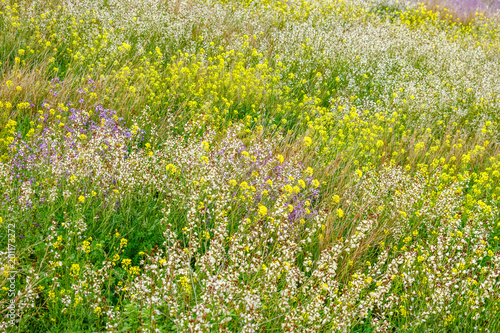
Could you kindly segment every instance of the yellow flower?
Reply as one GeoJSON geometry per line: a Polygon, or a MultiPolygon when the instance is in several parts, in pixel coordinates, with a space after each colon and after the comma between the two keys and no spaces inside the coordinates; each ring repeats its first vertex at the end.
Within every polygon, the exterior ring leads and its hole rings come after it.
{"type": "Polygon", "coordinates": [[[139,275],[140,273],[140,268],[138,266],[134,266],[130,268],[130,271],[129,269],[130,274],[135,275],[139,275]]]}
{"type": "Polygon", "coordinates": [[[338,209],[337,210],[337,214],[339,218],[342,218],[344,214],[343,210],[340,208],[338,209]]]}
{"type": "Polygon", "coordinates": [[[86,240],[83,243],[83,245],[82,250],[86,253],[90,253],[90,242],[86,240]]]}
{"type": "Polygon", "coordinates": [[[17,91],[21,92],[22,91],[22,87],[18,86],[16,88],[17,91]]]}
{"type": "Polygon", "coordinates": [[[131,265],[131,259],[123,259],[122,262],[122,266],[127,267],[125,266],[131,265]]]}
{"type": "Polygon", "coordinates": [[[304,141],[304,143],[307,147],[311,146],[312,142],[312,139],[309,137],[305,137],[303,141],[304,141]]]}
{"type": "Polygon", "coordinates": [[[166,170],[172,172],[170,173],[175,173],[177,171],[176,167],[172,164],[168,164],[166,167],[166,170]]]}
{"type": "Polygon", "coordinates": [[[78,197],[78,201],[80,201],[82,203],[86,202],[85,201],[85,197],[82,195],[78,197]]]}
{"type": "Polygon", "coordinates": [[[260,205],[259,208],[259,215],[264,216],[266,216],[268,212],[267,207],[266,207],[262,205],[260,205]]]}
{"type": "Polygon", "coordinates": [[[100,307],[96,307],[94,310],[94,313],[99,314],[97,315],[101,314],[102,310],[100,307]]]}
{"type": "Polygon", "coordinates": [[[242,151],[241,154],[242,155],[246,157],[247,158],[249,158],[249,153],[246,151],[242,151]]]}
{"type": "Polygon", "coordinates": [[[80,270],[80,266],[77,264],[72,264],[71,269],[70,268],[71,273],[70,274],[74,276],[78,275],[80,270]]]}
{"type": "Polygon", "coordinates": [[[337,195],[334,195],[333,198],[333,203],[335,204],[339,203],[340,199],[341,198],[337,195]]]}
{"type": "Polygon", "coordinates": [[[237,181],[233,179],[229,181],[229,183],[231,186],[235,186],[237,183],[237,181]]]}
{"type": "Polygon", "coordinates": [[[209,151],[209,143],[206,141],[202,141],[202,145],[206,151],[209,151]]]}
{"type": "Polygon", "coordinates": [[[313,173],[313,169],[310,167],[308,167],[305,172],[307,174],[311,175],[311,177],[313,173]]]}
{"type": "Polygon", "coordinates": [[[280,164],[283,163],[284,159],[284,158],[280,153],[277,157],[280,164]]]}
{"type": "Polygon", "coordinates": [[[319,187],[320,184],[318,180],[314,179],[312,182],[313,187],[315,188],[319,187]]]}

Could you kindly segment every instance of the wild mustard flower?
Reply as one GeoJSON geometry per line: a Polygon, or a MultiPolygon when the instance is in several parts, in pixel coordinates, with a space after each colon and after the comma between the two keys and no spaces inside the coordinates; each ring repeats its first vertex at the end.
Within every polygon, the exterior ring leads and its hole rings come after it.
{"type": "Polygon", "coordinates": [[[127,239],[123,238],[120,240],[120,247],[127,247],[128,241],[127,239]]]}
{"type": "Polygon", "coordinates": [[[80,265],[78,264],[72,264],[71,268],[70,269],[70,274],[73,276],[75,276],[79,274],[80,270],[80,265]]]}
{"type": "Polygon", "coordinates": [[[172,173],[174,173],[178,170],[177,169],[173,164],[169,164],[166,166],[166,170],[172,173]]]}
{"type": "Polygon", "coordinates": [[[267,215],[268,211],[267,207],[266,207],[262,205],[260,205],[259,208],[259,215],[264,216],[266,216],[267,215]]]}
{"type": "Polygon", "coordinates": [[[332,199],[333,203],[335,204],[339,203],[340,199],[341,198],[337,195],[334,195],[332,199]]]}

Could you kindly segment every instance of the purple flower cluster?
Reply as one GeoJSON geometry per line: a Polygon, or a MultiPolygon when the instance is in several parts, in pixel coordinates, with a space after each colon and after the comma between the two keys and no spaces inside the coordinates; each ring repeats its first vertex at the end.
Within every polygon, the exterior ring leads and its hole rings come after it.
{"type": "MultiPolygon", "coordinates": [[[[21,175],[28,176],[29,173],[41,165],[40,160],[45,160],[48,164],[52,164],[64,157],[73,159],[78,158],[82,145],[85,145],[85,141],[81,139],[83,134],[87,139],[98,133],[106,138],[102,140],[104,144],[110,144],[110,139],[119,136],[123,136],[131,140],[132,135],[130,130],[123,127],[123,118],[117,117],[116,111],[107,109],[100,105],[96,106],[92,114],[83,109],[71,107],[66,113],[63,108],[57,108],[62,116],[61,119],[65,119],[66,123],[59,122],[60,126],[55,122],[50,123],[51,116],[48,111],[52,108],[45,100],[40,107],[45,111],[38,119],[39,124],[44,127],[41,131],[23,139],[21,133],[17,133],[14,142],[9,146],[13,153],[11,158],[12,170],[16,172],[17,178],[21,175]],[[95,120],[100,118],[100,122],[95,120]]],[[[98,151],[102,157],[106,157],[105,150],[98,151]]],[[[127,154],[127,146],[123,146],[123,153],[127,154]]],[[[69,103],[66,105],[70,106],[73,104],[69,103]]]]}
{"type": "MultiPolygon", "coordinates": [[[[276,160],[275,153],[268,147],[263,147],[252,152],[252,154],[255,160],[249,163],[248,159],[241,154],[247,150],[246,146],[242,145],[237,151],[237,155],[230,160],[235,161],[238,169],[243,170],[243,179],[247,182],[248,186],[256,189],[252,199],[255,206],[261,203],[266,206],[266,202],[275,202],[284,192],[284,188],[287,184],[292,187],[297,187],[297,180],[304,176],[302,171],[298,171],[304,169],[301,163],[295,165],[287,160],[282,164],[274,165],[276,160]],[[258,177],[252,176],[256,173],[261,173],[262,170],[270,170],[266,175],[262,175],[258,177]],[[265,196],[262,195],[263,191],[269,193],[265,196]]],[[[317,215],[318,211],[314,208],[314,204],[319,198],[319,188],[314,188],[312,181],[312,177],[308,176],[303,179],[306,188],[300,188],[299,192],[289,196],[283,204],[286,206],[293,205],[293,211],[288,214],[288,220],[295,223],[301,219],[312,219],[317,215]]],[[[234,202],[238,201],[238,197],[242,194],[242,190],[239,185],[233,190],[232,197],[234,202]]],[[[223,154],[223,149],[217,152],[219,155],[223,154]]]]}
{"type": "MultiPolygon", "coordinates": [[[[115,166],[128,157],[131,152],[138,150],[137,143],[142,140],[145,131],[135,126],[131,129],[126,127],[124,119],[118,116],[117,112],[99,105],[89,108],[83,103],[76,107],[71,101],[64,104],[53,105],[45,99],[41,104],[36,119],[31,122],[32,128],[23,136],[20,131],[14,135],[14,141],[9,145],[10,153],[10,158],[7,164],[11,178],[26,188],[26,194],[22,194],[18,199],[28,209],[32,209],[34,197],[30,188],[37,186],[44,181],[51,180],[59,189],[61,181],[74,177],[79,179],[72,183],[73,189],[80,193],[88,193],[88,188],[92,183],[99,184],[101,189],[110,192],[117,184],[114,173],[115,166]],[[91,180],[91,184],[83,180],[91,180]]],[[[52,94],[57,95],[57,86],[63,83],[57,79],[51,81],[52,89],[52,94]]],[[[48,199],[43,196],[35,200],[43,203],[48,199]]],[[[85,90],[79,90],[81,94],[85,95],[85,90]]]]}

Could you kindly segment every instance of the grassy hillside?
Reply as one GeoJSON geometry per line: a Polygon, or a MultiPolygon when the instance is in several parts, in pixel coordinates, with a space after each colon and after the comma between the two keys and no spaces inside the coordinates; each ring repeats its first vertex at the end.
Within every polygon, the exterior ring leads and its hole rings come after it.
{"type": "Polygon", "coordinates": [[[500,18],[491,14],[391,0],[301,0],[291,1],[249,0],[80,0],[26,1],[0,0],[0,275],[1,331],[20,332],[499,332],[500,328],[500,145],[500,18]]]}

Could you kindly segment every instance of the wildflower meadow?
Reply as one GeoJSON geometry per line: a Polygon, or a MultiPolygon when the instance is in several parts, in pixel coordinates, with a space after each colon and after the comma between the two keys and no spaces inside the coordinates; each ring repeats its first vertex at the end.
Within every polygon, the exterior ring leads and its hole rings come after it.
{"type": "Polygon", "coordinates": [[[499,2],[490,1],[305,0],[0,0],[0,332],[500,332],[500,27],[499,2]]]}

